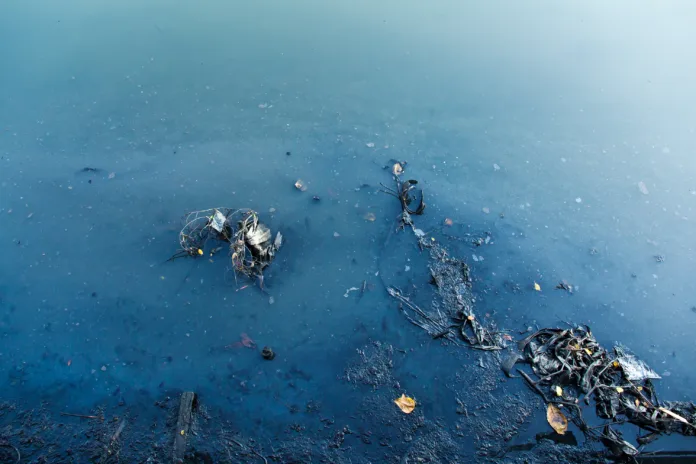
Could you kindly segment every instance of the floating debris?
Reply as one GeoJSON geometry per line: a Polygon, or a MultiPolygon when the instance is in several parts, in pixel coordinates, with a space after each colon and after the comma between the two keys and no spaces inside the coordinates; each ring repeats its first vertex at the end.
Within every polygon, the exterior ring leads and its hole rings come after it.
{"type": "Polygon", "coordinates": [[[570,285],[567,281],[563,280],[555,287],[557,289],[564,290],[572,294],[574,289],[573,285],[570,285]]]}
{"type": "Polygon", "coordinates": [[[493,164],[494,171],[499,171],[501,169],[499,165],[496,163],[493,164]]]}
{"type": "Polygon", "coordinates": [[[360,291],[360,288],[356,287],[351,287],[347,289],[343,296],[346,298],[348,298],[351,292],[360,291]]]}
{"type": "Polygon", "coordinates": [[[303,192],[307,190],[307,187],[305,183],[300,179],[298,179],[294,184],[295,188],[303,192]]]}
{"type": "Polygon", "coordinates": [[[618,432],[607,426],[599,436],[597,429],[588,426],[584,420],[580,403],[590,404],[590,399],[594,400],[596,412],[599,417],[617,422],[629,422],[655,435],[674,433],[691,436],[696,435],[696,404],[688,402],[658,401],[652,380],[660,377],[644,363],[626,352],[625,348],[617,346],[609,353],[596,340],[587,326],[569,329],[545,328],[533,333],[518,343],[525,361],[530,364],[538,380],[534,380],[522,370],[517,369],[529,386],[542,396],[546,403],[567,407],[570,419],[589,437],[599,439],[618,456],[623,454],[636,455],[637,448],[623,440],[618,432]],[[555,395],[560,384],[565,386],[562,399],[551,399],[541,387],[546,385],[555,395]],[[578,392],[582,397],[573,398],[574,392],[578,392]]]}
{"type": "Polygon", "coordinates": [[[371,142],[366,143],[366,145],[368,148],[373,148],[375,147],[375,143],[371,142]]]}
{"type": "Polygon", "coordinates": [[[376,215],[374,214],[375,213],[369,212],[364,215],[364,219],[370,222],[374,222],[376,219],[376,215]]]}
{"type": "MultiPolygon", "coordinates": [[[[282,235],[279,231],[273,240],[270,229],[259,221],[258,215],[255,211],[247,209],[214,208],[194,212],[187,214],[184,219],[184,226],[179,234],[180,251],[170,258],[170,260],[186,256],[202,256],[205,245],[209,240],[215,240],[227,243],[233,270],[250,278],[262,278],[264,269],[271,263],[277,251],[282,245],[282,235]]],[[[210,256],[218,252],[223,247],[216,247],[211,251],[210,256]]]]}
{"type": "Polygon", "coordinates": [[[649,192],[646,185],[643,181],[639,181],[641,182],[638,182],[638,187],[641,193],[645,195],[649,195],[649,192]]]}
{"type": "Polygon", "coordinates": [[[275,358],[275,354],[273,350],[268,346],[264,346],[262,350],[261,355],[265,360],[272,360],[275,358]]]}
{"type": "Polygon", "coordinates": [[[416,408],[416,403],[414,399],[403,394],[393,402],[398,406],[400,410],[406,414],[410,414],[416,408]]]}
{"type": "Polygon", "coordinates": [[[488,214],[490,213],[490,209],[487,207],[483,207],[482,210],[483,213],[488,214]]]}
{"type": "Polygon", "coordinates": [[[402,174],[404,170],[403,169],[402,165],[399,163],[395,163],[392,168],[392,173],[396,176],[398,176],[402,174]]]}

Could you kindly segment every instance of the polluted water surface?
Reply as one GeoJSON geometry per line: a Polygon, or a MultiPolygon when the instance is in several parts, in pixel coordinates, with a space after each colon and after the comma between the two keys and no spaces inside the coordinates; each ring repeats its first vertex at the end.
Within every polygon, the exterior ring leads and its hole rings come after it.
{"type": "Polygon", "coordinates": [[[307,2],[267,5],[215,0],[204,7],[155,1],[106,4],[21,2],[0,5],[0,35],[3,70],[0,74],[0,266],[0,462],[594,462],[613,456],[639,460],[695,450],[693,427],[694,294],[692,290],[696,188],[694,87],[692,5],[667,10],[648,5],[545,8],[542,4],[307,2]]]}

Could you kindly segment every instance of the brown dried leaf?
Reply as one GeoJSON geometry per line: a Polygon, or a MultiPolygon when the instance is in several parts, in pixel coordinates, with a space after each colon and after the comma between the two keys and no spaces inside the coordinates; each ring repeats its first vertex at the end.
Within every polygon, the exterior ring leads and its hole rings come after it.
{"type": "Polygon", "coordinates": [[[394,401],[395,403],[404,413],[409,414],[415,409],[416,403],[414,399],[410,397],[408,397],[403,393],[402,396],[394,401]]]}
{"type": "Polygon", "coordinates": [[[568,423],[567,419],[557,406],[553,404],[548,404],[547,411],[547,420],[549,424],[558,434],[562,435],[566,432],[568,427],[568,423]]]}

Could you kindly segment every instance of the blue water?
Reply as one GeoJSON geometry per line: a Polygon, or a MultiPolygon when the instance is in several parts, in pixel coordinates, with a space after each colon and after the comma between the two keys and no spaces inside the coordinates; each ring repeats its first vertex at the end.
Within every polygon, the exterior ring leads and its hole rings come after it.
{"type": "Polygon", "coordinates": [[[146,404],[166,390],[196,390],[210,406],[226,412],[246,434],[279,433],[296,420],[287,406],[321,400],[324,415],[349,420],[344,398],[359,400],[361,392],[339,379],[356,349],[376,339],[410,351],[395,367],[402,387],[421,400],[430,420],[453,414],[451,387],[434,380],[461,367],[460,355],[432,341],[404,320],[379,286],[380,258],[401,281],[426,279],[424,258],[407,245],[381,250],[399,209],[396,201],[376,190],[390,176],[381,168],[393,158],[408,161],[407,173],[424,185],[428,207],[418,226],[444,241],[468,231],[492,231],[493,244],[473,249],[451,240],[472,264],[480,313],[515,331],[570,321],[590,324],[601,343],[624,342],[661,374],[661,397],[693,400],[696,316],[693,286],[696,203],[696,94],[695,7],[686,2],[570,6],[538,2],[485,4],[454,2],[213,2],[185,5],[159,1],[105,3],[24,1],[0,5],[0,240],[3,258],[0,262],[0,396],[30,403],[47,399],[54,411],[83,411],[104,403],[146,404]],[[268,294],[234,281],[223,258],[164,261],[175,252],[182,214],[216,206],[255,208],[270,227],[285,234],[286,244],[266,276],[268,294]],[[254,349],[224,349],[244,334],[278,352],[274,362],[262,362],[254,349]],[[372,287],[361,299],[343,293],[365,281],[372,287]],[[573,295],[553,289],[562,278],[578,287],[573,295]],[[297,178],[309,185],[306,193],[293,189],[297,178]],[[506,281],[520,284],[521,293],[509,292],[506,281]],[[78,172],[85,167],[99,168],[97,173],[78,172]],[[445,217],[455,226],[442,228],[445,217]]]}

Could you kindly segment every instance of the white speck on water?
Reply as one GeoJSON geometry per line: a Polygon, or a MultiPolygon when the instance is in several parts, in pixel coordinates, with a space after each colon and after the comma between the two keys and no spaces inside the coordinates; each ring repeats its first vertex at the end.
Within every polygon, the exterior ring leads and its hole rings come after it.
{"type": "Polygon", "coordinates": [[[270,296],[269,299],[269,304],[272,304],[270,305],[274,304],[275,300],[273,296],[270,296]]]}
{"type": "Polygon", "coordinates": [[[575,199],[576,203],[582,203],[582,198],[579,197],[575,199]]]}
{"type": "Polygon", "coordinates": [[[340,234],[338,232],[334,232],[333,236],[336,238],[340,237],[340,234]]]}
{"type": "Polygon", "coordinates": [[[495,171],[499,171],[501,169],[499,165],[495,163],[494,162],[493,167],[495,171]]]}
{"type": "Polygon", "coordinates": [[[349,287],[351,288],[347,289],[343,296],[346,298],[348,298],[350,293],[354,291],[356,291],[360,290],[359,288],[355,287],[349,287]]]}
{"type": "Polygon", "coordinates": [[[101,371],[106,371],[107,369],[107,368],[104,364],[101,368],[101,371]]]}
{"type": "Polygon", "coordinates": [[[483,207],[482,209],[483,213],[488,214],[490,213],[490,209],[487,207],[483,207]]]}
{"type": "Polygon", "coordinates": [[[652,274],[652,275],[654,279],[658,279],[658,275],[656,274],[652,274]]]}
{"type": "Polygon", "coordinates": [[[671,372],[669,371],[664,371],[662,374],[663,377],[667,377],[671,376],[671,372]]]}
{"type": "Polygon", "coordinates": [[[565,163],[567,161],[566,158],[562,157],[561,160],[561,162],[565,163]]]}
{"type": "Polygon", "coordinates": [[[647,195],[649,194],[647,187],[643,181],[639,181],[638,184],[639,189],[642,194],[647,195]]]}
{"type": "Polygon", "coordinates": [[[375,146],[376,145],[372,142],[368,142],[367,144],[366,142],[366,146],[369,148],[374,148],[375,146]]]}
{"type": "Polygon", "coordinates": [[[410,266],[406,265],[404,270],[406,271],[404,272],[409,272],[411,268],[410,266]]]}
{"type": "Polygon", "coordinates": [[[475,254],[473,255],[472,256],[473,260],[476,262],[480,261],[479,260],[478,258],[475,254]]]}

